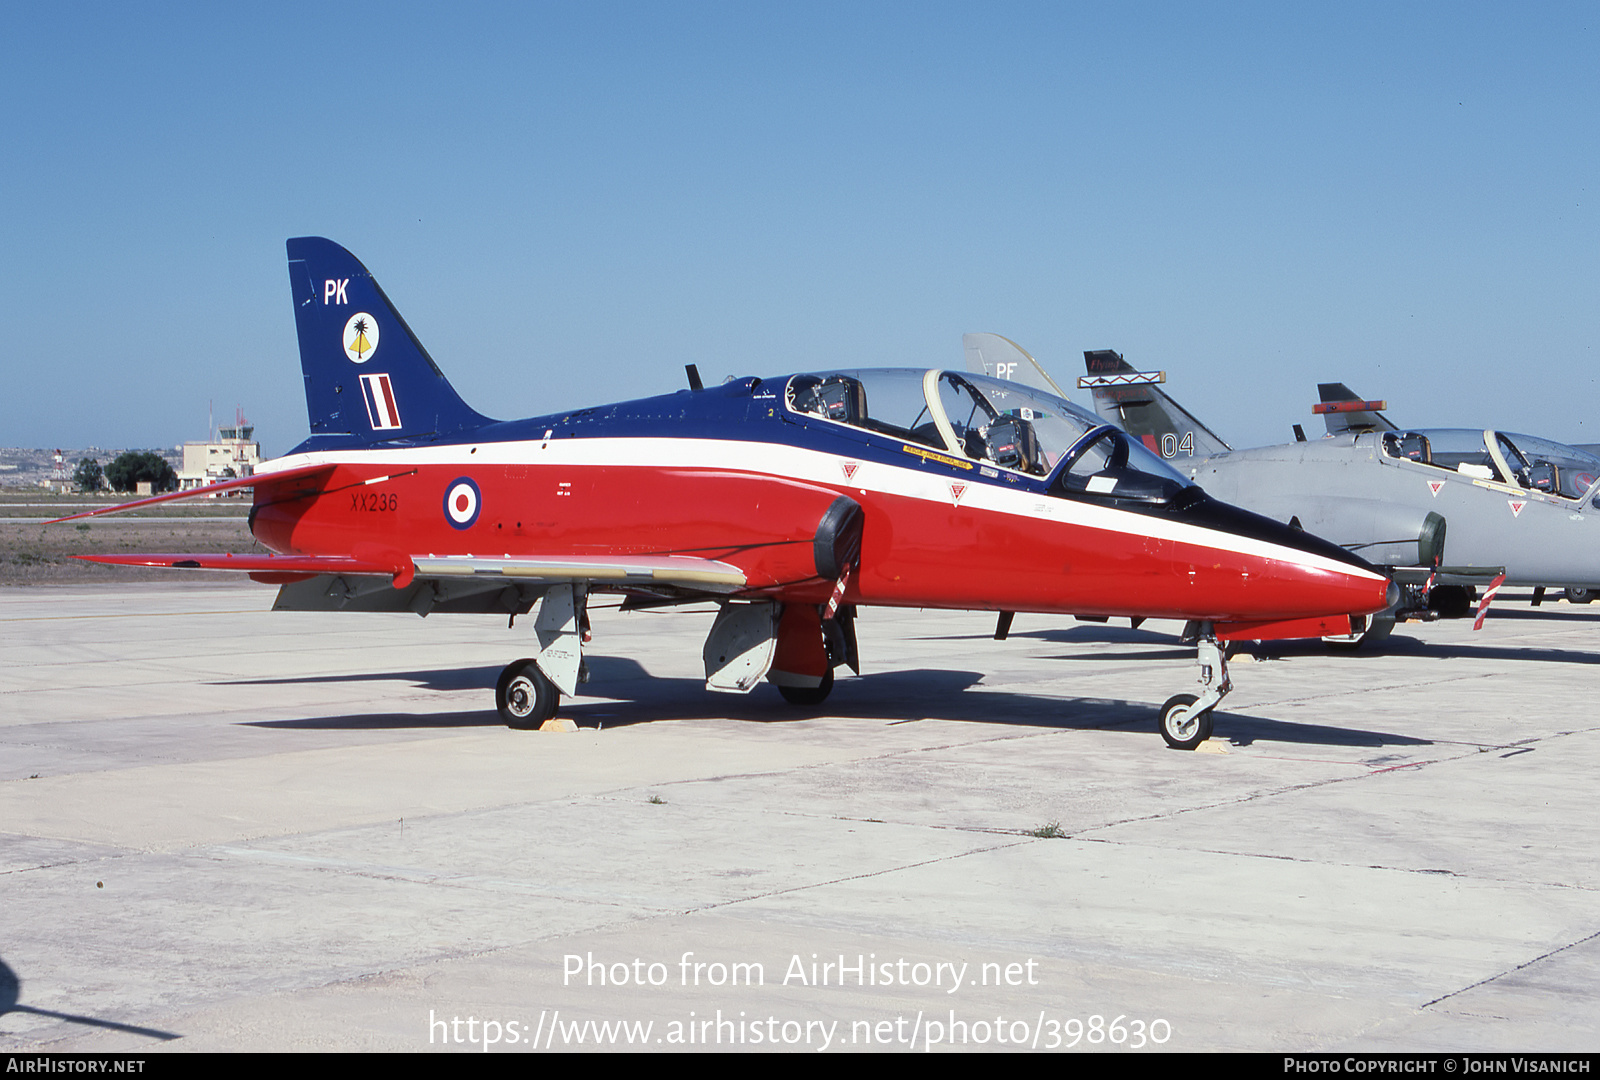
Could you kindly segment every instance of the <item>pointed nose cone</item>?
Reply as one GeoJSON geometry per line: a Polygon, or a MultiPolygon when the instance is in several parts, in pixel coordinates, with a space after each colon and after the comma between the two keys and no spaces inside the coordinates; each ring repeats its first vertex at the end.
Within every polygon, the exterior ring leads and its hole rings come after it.
{"type": "Polygon", "coordinates": [[[1396,588],[1386,575],[1363,559],[1319,537],[1200,494],[1175,514],[1178,520],[1212,535],[1208,543],[1194,548],[1178,542],[1175,552],[1180,571],[1187,562],[1193,589],[1203,590],[1207,577],[1217,586],[1212,594],[1195,597],[1221,621],[1287,620],[1374,613],[1390,607],[1398,597],[1396,588]]]}

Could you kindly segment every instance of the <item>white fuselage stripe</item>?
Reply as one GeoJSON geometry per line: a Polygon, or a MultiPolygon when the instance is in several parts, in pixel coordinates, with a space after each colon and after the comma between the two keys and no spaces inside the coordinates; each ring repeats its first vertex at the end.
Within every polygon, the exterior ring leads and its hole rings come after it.
{"type": "Polygon", "coordinates": [[[452,466],[468,473],[472,468],[509,466],[716,469],[943,503],[957,502],[951,483],[967,485],[958,498],[962,507],[1173,542],[1204,546],[1376,581],[1382,577],[1338,560],[1246,536],[1165,518],[1004,487],[978,479],[976,462],[971,477],[952,476],[913,464],[899,466],[841,454],[778,443],[692,438],[595,437],[314,452],[265,461],[254,470],[258,477],[303,465],[328,464],[376,466],[391,470],[398,466],[452,466]],[[849,461],[856,465],[847,479],[843,466],[849,461]]]}

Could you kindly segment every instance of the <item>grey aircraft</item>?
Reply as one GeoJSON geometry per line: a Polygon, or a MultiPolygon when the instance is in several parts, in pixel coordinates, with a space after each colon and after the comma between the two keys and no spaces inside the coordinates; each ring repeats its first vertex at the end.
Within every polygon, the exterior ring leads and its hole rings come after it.
{"type": "MultiPolygon", "coordinates": [[[[1324,537],[1387,569],[1402,588],[1398,607],[1369,619],[1345,644],[1354,646],[1382,641],[1400,618],[1460,617],[1470,613],[1477,592],[1503,573],[1505,585],[1534,586],[1536,604],[1548,588],[1566,589],[1569,599],[1586,602],[1600,585],[1600,456],[1550,440],[1492,429],[1400,429],[1383,415],[1384,402],[1360,400],[1342,384],[1322,384],[1317,412],[1325,417],[1327,436],[1309,441],[1295,424],[1296,442],[1252,449],[1234,449],[1164,393],[1165,372],[1139,372],[1112,350],[1084,352],[1088,374],[1078,385],[1092,392],[1097,414],[1121,426],[1217,497],[1324,537]]],[[[1027,352],[995,334],[965,336],[968,368],[1032,382],[1050,379],[1027,352]]]]}

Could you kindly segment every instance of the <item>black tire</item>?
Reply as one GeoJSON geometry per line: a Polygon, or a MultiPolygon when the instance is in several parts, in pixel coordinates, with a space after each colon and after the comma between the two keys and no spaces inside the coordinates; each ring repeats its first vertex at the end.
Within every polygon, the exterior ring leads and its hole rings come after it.
{"type": "Polygon", "coordinates": [[[496,702],[499,714],[508,727],[519,730],[534,730],[555,715],[560,698],[559,691],[532,659],[524,658],[513,662],[503,670],[497,681],[496,702]]]}
{"type": "Polygon", "coordinates": [[[1470,589],[1463,586],[1437,586],[1429,592],[1427,603],[1429,608],[1437,612],[1441,618],[1463,618],[1471,613],[1474,598],[1470,589]]]}
{"type": "Polygon", "coordinates": [[[1593,602],[1596,597],[1597,590],[1590,588],[1573,587],[1565,589],[1565,597],[1572,604],[1585,604],[1593,602]]]}
{"type": "Polygon", "coordinates": [[[1198,702],[1198,696],[1191,694],[1180,694],[1172,697],[1162,706],[1158,727],[1161,735],[1171,748],[1192,751],[1212,735],[1212,709],[1207,709],[1195,716],[1187,713],[1188,708],[1198,702]]]}
{"type": "Polygon", "coordinates": [[[792,704],[800,706],[814,706],[822,704],[830,694],[834,683],[833,671],[830,667],[825,673],[820,684],[815,687],[800,687],[780,685],[779,690],[784,699],[792,704]]]}

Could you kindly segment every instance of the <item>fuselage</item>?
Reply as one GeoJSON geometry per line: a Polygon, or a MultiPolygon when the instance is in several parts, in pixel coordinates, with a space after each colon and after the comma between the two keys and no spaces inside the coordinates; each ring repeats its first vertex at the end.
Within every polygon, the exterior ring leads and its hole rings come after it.
{"type": "Polygon", "coordinates": [[[527,557],[695,554],[743,569],[752,595],[822,603],[837,583],[822,572],[814,548],[820,519],[841,495],[861,507],[860,558],[845,582],[847,603],[1233,621],[1274,620],[1371,612],[1384,607],[1387,581],[1362,561],[1305,533],[1219,503],[1191,486],[1163,502],[1135,505],[1103,493],[1065,493],[1038,475],[958,452],[912,433],[843,423],[797,410],[784,378],[740,380],[712,388],[484,426],[446,440],[415,438],[375,447],[337,436],[316,436],[257,475],[317,462],[334,467],[313,495],[257,501],[250,527],[262,544],[283,555],[343,554],[376,547],[401,555],[527,557]]]}
{"type": "MultiPolygon", "coordinates": [[[[1442,516],[1447,524],[1442,561],[1448,566],[1504,568],[1508,585],[1600,586],[1600,511],[1580,498],[1562,494],[1561,484],[1546,492],[1500,478],[1500,469],[1483,476],[1385,451],[1383,432],[1363,432],[1304,442],[1230,452],[1196,460],[1184,470],[1214,496],[1282,522],[1295,518],[1308,530],[1361,553],[1373,563],[1386,566],[1418,566],[1418,537],[1430,512],[1442,516]]],[[[1585,484],[1566,488],[1581,495],[1585,484]]]]}

